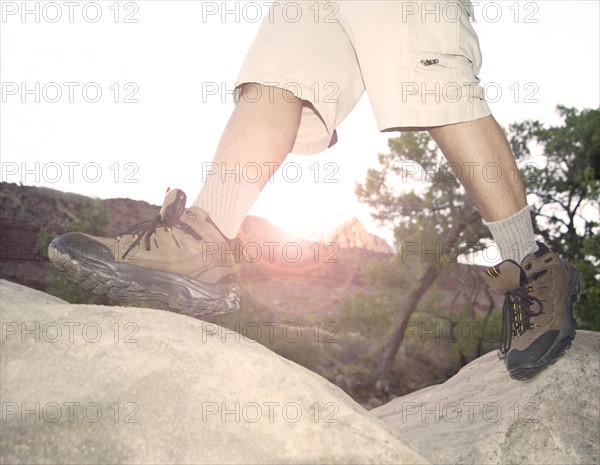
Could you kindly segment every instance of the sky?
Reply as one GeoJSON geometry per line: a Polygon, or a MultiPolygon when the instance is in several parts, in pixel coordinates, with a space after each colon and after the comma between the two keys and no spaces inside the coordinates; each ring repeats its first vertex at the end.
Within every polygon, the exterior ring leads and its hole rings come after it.
{"type": "MultiPolygon", "coordinates": [[[[73,2],[2,1],[0,28],[0,79],[2,87],[0,118],[0,156],[2,181],[44,186],[101,198],[126,197],[161,205],[166,187],[179,187],[188,194],[188,206],[198,193],[233,106],[231,92],[242,62],[260,25],[260,16],[268,13],[268,2],[203,1],[113,1],[73,2]]],[[[484,54],[480,77],[495,118],[504,126],[530,117],[552,125],[560,122],[555,110],[557,104],[584,108],[599,107],[600,14],[598,1],[545,0],[543,1],[473,1],[474,25],[484,54]]],[[[372,231],[390,240],[391,231],[378,228],[372,221],[367,207],[356,202],[354,185],[364,179],[368,167],[377,167],[377,152],[387,152],[387,139],[398,134],[378,134],[368,100],[364,97],[338,129],[338,145],[317,156],[288,156],[287,163],[267,186],[250,212],[303,237],[318,233],[356,216],[372,231]]]]}

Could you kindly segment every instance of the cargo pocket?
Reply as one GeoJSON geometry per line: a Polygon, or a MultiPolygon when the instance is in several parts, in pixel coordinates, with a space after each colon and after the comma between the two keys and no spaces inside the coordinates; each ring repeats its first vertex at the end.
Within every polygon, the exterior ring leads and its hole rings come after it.
{"type": "Polygon", "coordinates": [[[467,103],[483,99],[483,89],[478,85],[480,81],[475,74],[472,62],[464,56],[433,53],[417,53],[413,59],[415,83],[421,92],[422,98],[429,103],[445,104],[467,103]]]}
{"type": "Polygon", "coordinates": [[[464,6],[458,1],[436,1],[406,2],[406,7],[403,13],[408,24],[411,36],[411,44],[413,52],[432,52],[453,55],[459,53],[459,45],[461,22],[466,14],[464,6]]]}

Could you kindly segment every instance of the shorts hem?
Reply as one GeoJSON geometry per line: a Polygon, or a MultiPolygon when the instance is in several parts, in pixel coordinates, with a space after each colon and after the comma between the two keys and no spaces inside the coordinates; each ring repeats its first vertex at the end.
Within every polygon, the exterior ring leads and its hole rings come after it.
{"type": "Polygon", "coordinates": [[[438,108],[427,110],[394,110],[376,114],[375,117],[378,129],[382,131],[405,128],[410,129],[422,128],[422,129],[470,121],[482,118],[493,114],[486,101],[482,100],[465,106],[442,109],[438,108]]]}
{"type": "Polygon", "coordinates": [[[296,141],[290,152],[290,153],[298,155],[314,155],[319,154],[325,151],[330,145],[330,140],[321,139],[321,140],[312,142],[296,141]]]}
{"type": "Polygon", "coordinates": [[[234,103],[239,102],[241,85],[256,84],[284,89],[292,93],[296,98],[308,102],[311,106],[304,108],[298,136],[290,152],[299,155],[313,155],[323,152],[330,146],[335,130],[335,111],[322,102],[310,97],[313,93],[309,86],[300,80],[278,73],[253,70],[245,70],[239,75],[235,84],[234,95],[234,103]]]}

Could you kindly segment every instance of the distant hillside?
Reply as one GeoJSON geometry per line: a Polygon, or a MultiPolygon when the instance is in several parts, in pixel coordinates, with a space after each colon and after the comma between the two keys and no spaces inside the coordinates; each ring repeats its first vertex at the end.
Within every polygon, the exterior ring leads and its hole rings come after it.
{"type": "MultiPolygon", "coordinates": [[[[151,219],[158,214],[160,207],[146,202],[127,199],[95,200],[85,196],[42,187],[22,186],[11,183],[0,183],[0,277],[41,290],[48,286],[48,273],[44,264],[46,258],[39,241],[40,232],[43,228],[54,236],[64,232],[64,224],[75,221],[98,202],[108,213],[107,233],[112,236],[121,233],[136,223],[151,219]]],[[[304,239],[292,238],[282,229],[259,217],[248,216],[242,226],[239,237],[247,251],[257,259],[245,264],[243,272],[246,277],[262,280],[268,276],[280,279],[282,269],[301,281],[313,281],[317,278],[347,281],[349,268],[354,276],[358,262],[365,262],[370,258],[390,255],[391,250],[383,240],[367,232],[361,224],[355,221],[338,229],[335,236],[322,243],[304,239]],[[360,249],[349,251],[344,249],[360,249]]]]}
{"type": "Polygon", "coordinates": [[[335,229],[328,238],[328,241],[334,242],[343,248],[360,248],[379,253],[391,254],[393,251],[389,244],[383,239],[368,232],[363,224],[356,218],[354,218],[335,229]]]}

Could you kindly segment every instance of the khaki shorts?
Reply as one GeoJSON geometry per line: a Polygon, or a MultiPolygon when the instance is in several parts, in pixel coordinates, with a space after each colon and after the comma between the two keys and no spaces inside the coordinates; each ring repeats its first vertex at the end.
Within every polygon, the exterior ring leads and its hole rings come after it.
{"type": "MultiPolygon", "coordinates": [[[[404,1],[398,0],[376,1],[299,1],[276,1],[265,18],[242,67],[237,85],[254,83],[287,89],[305,102],[299,132],[292,152],[300,154],[319,153],[337,141],[335,130],[356,104],[366,89],[379,130],[416,130],[481,118],[491,114],[476,76],[482,63],[478,39],[472,27],[468,7],[461,0],[439,1],[404,1]]],[[[255,90],[248,88],[248,98],[257,98],[260,87],[255,90]]]]}

